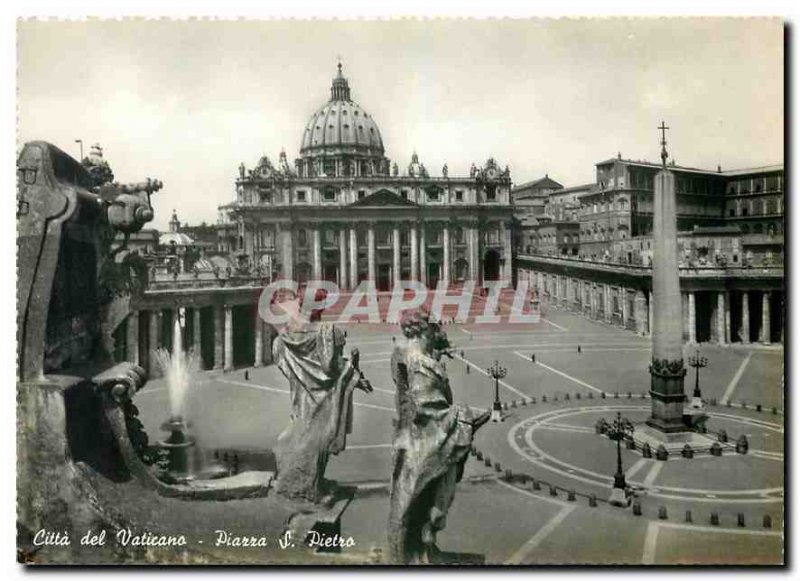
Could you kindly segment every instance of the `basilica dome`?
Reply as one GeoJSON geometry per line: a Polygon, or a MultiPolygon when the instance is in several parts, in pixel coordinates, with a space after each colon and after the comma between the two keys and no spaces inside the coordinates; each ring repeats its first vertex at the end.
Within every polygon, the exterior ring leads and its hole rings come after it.
{"type": "Polygon", "coordinates": [[[350,98],[350,88],[339,63],[337,76],[333,80],[330,99],[311,116],[303,132],[300,153],[302,157],[315,157],[319,155],[335,155],[346,153],[383,157],[384,149],[379,129],[372,116],[350,98]]]}

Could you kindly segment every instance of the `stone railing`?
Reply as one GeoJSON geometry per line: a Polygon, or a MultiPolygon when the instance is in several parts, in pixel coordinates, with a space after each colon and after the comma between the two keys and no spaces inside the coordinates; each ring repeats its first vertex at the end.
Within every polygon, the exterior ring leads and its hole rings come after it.
{"type": "MultiPolygon", "coordinates": [[[[784,278],[784,267],[780,265],[758,266],[738,266],[708,264],[704,265],[679,265],[680,277],[719,277],[729,276],[745,278],[775,277],[784,278]]],[[[649,266],[583,259],[571,257],[559,257],[531,254],[518,254],[517,261],[529,261],[549,264],[579,267],[599,271],[649,276],[653,268],[649,266]]]]}
{"type": "Polygon", "coordinates": [[[234,275],[229,277],[209,278],[180,277],[176,279],[166,279],[150,281],[146,289],[147,292],[207,288],[227,288],[258,287],[265,286],[269,282],[267,277],[241,276],[234,275]]]}

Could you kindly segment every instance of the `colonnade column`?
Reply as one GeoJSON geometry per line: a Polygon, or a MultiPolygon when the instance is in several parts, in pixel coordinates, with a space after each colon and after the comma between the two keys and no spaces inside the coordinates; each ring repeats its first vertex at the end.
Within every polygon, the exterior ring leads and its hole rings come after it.
{"type": "Polygon", "coordinates": [[[193,317],[192,319],[193,351],[201,369],[203,368],[202,353],[202,348],[201,341],[202,343],[201,330],[201,311],[199,307],[193,307],[192,312],[193,317]]]}
{"type": "Polygon", "coordinates": [[[264,328],[264,323],[256,310],[254,323],[255,329],[255,347],[254,366],[257,367],[263,366],[264,362],[264,344],[263,340],[264,328]]]}
{"type": "Polygon", "coordinates": [[[150,311],[149,318],[149,347],[148,358],[150,374],[153,376],[157,376],[158,372],[157,364],[153,352],[160,347],[161,340],[162,318],[161,309],[150,311]]]}
{"type": "Polygon", "coordinates": [[[401,264],[400,241],[400,231],[399,226],[394,226],[392,234],[393,246],[392,287],[397,287],[401,280],[401,264]]]}
{"type": "Polygon", "coordinates": [[[343,227],[339,231],[339,270],[338,283],[341,291],[348,286],[347,269],[347,232],[343,227]]]}
{"type": "Polygon", "coordinates": [[[629,317],[628,306],[628,293],[626,288],[620,286],[620,296],[622,304],[622,324],[623,328],[627,328],[627,322],[629,317]]]}
{"type": "Polygon", "coordinates": [[[419,251],[420,265],[419,263],[420,281],[427,287],[428,278],[427,275],[427,253],[426,230],[425,222],[423,222],[420,227],[419,251]]]}
{"type": "Polygon", "coordinates": [[[350,227],[350,265],[349,269],[350,281],[350,287],[352,291],[358,287],[358,267],[357,263],[358,255],[358,244],[357,231],[355,227],[350,227]]]}
{"type": "Polygon", "coordinates": [[[697,343],[696,334],[696,297],[695,292],[688,292],[688,340],[691,345],[697,343]]]}
{"type": "Polygon", "coordinates": [[[224,308],[224,371],[233,370],[233,324],[232,307],[226,305],[224,308]]]}
{"type": "Polygon", "coordinates": [[[218,370],[223,369],[224,343],[224,317],[223,308],[220,306],[214,306],[213,316],[214,322],[214,362],[213,369],[218,370]]]}
{"type": "Polygon", "coordinates": [[[606,323],[611,323],[612,317],[611,287],[607,284],[603,285],[604,289],[604,319],[606,323]]]}
{"type": "Polygon", "coordinates": [[[723,293],[725,306],[724,311],[724,335],[726,343],[732,343],[733,341],[731,325],[731,295],[729,291],[726,291],[723,293]]]}
{"type": "Polygon", "coordinates": [[[128,315],[126,334],[127,352],[126,356],[127,360],[135,364],[139,365],[139,312],[135,310],[128,315]]]}
{"type": "Polygon", "coordinates": [[[771,344],[770,313],[770,295],[769,291],[764,291],[762,295],[762,314],[761,337],[762,343],[767,344],[771,344]]]}
{"type": "Polygon", "coordinates": [[[741,339],[742,343],[747,344],[750,342],[750,324],[749,301],[749,296],[747,291],[742,293],[741,329],[741,339]]]}
{"type": "MultiPolygon", "coordinates": [[[[445,288],[449,286],[450,282],[450,239],[449,226],[445,223],[442,231],[443,239],[443,274],[442,278],[444,283],[445,288]]],[[[509,264],[510,262],[510,256],[509,258],[509,264]]]]}
{"type": "Polygon", "coordinates": [[[653,305],[654,307],[653,298],[653,294],[650,290],[647,295],[648,307],[647,332],[648,335],[652,335],[653,313],[653,305]]]}
{"type": "Polygon", "coordinates": [[[573,279],[567,275],[565,278],[565,305],[568,310],[572,310],[573,305],[572,302],[572,285],[573,279]]]}
{"type": "Polygon", "coordinates": [[[724,292],[718,292],[717,295],[716,321],[717,335],[717,340],[718,344],[723,345],[726,343],[725,326],[725,297],[724,292]]]}
{"type": "Polygon", "coordinates": [[[321,233],[319,227],[315,226],[312,230],[312,276],[313,280],[321,280],[322,276],[321,245],[321,233]]]}
{"type": "Polygon", "coordinates": [[[644,292],[640,290],[635,290],[634,307],[634,316],[636,323],[636,330],[639,335],[645,335],[647,327],[647,309],[646,300],[644,292]]]}
{"type": "Polygon", "coordinates": [[[368,280],[375,284],[376,284],[376,275],[375,252],[375,225],[371,222],[368,227],[367,237],[368,245],[368,280]]]}
{"type": "Polygon", "coordinates": [[[413,222],[409,228],[410,244],[410,257],[411,279],[413,281],[419,281],[419,252],[417,232],[417,225],[413,222]]]}

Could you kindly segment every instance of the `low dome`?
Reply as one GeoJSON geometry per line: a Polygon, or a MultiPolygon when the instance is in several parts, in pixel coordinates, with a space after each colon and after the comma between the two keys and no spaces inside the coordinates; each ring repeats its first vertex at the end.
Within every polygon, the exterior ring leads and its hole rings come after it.
{"type": "Polygon", "coordinates": [[[346,79],[342,75],[341,64],[339,64],[337,76],[333,80],[330,100],[318,109],[310,118],[303,132],[300,153],[302,157],[326,154],[355,153],[372,156],[384,156],[384,149],[379,129],[373,118],[359,105],[350,99],[350,89],[346,79]]]}

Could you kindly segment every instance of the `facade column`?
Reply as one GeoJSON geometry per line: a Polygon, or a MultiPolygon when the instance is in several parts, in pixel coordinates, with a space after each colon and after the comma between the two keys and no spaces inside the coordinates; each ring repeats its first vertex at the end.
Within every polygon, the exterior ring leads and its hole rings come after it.
{"type": "Polygon", "coordinates": [[[442,277],[445,288],[449,286],[450,282],[450,266],[451,268],[450,259],[450,238],[449,225],[445,223],[442,230],[443,242],[443,273],[442,277]]]}
{"type": "Polygon", "coordinates": [[[376,284],[375,244],[375,225],[371,222],[368,227],[367,237],[368,239],[368,280],[375,284],[376,284]]]}
{"type": "Polygon", "coordinates": [[[321,280],[322,278],[321,234],[319,226],[315,225],[312,229],[312,278],[315,280],[321,280]]]}
{"type": "Polygon", "coordinates": [[[761,339],[763,344],[771,344],[770,313],[770,292],[765,290],[762,294],[762,314],[761,339]]]}
{"type": "Polygon", "coordinates": [[[427,275],[427,253],[426,230],[426,226],[424,222],[422,222],[420,228],[419,250],[420,260],[419,268],[420,270],[420,281],[427,287],[428,278],[427,275]]]}
{"type": "Polygon", "coordinates": [[[742,294],[741,328],[741,340],[743,344],[748,344],[750,341],[750,323],[749,300],[748,292],[744,291],[742,294]]]}
{"type": "Polygon", "coordinates": [[[649,291],[647,296],[648,304],[647,332],[648,336],[652,335],[653,310],[653,295],[652,291],[649,291]]]}
{"type": "Polygon", "coordinates": [[[294,253],[293,244],[294,232],[291,224],[283,224],[282,227],[281,232],[283,240],[281,245],[283,250],[282,263],[282,274],[284,279],[290,280],[294,280],[294,253]]]}
{"type": "Polygon", "coordinates": [[[127,349],[127,360],[135,364],[139,365],[139,312],[136,309],[129,314],[127,321],[126,337],[127,349]]]}
{"type": "Polygon", "coordinates": [[[254,367],[262,367],[264,363],[264,344],[263,340],[264,336],[264,324],[257,310],[255,313],[254,329],[255,335],[255,346],[254,367]]]}
{"type": "Polygon", "coordinates": [[[214,360],[213,369],[218,370],[223,369],[224,345],[224,315],[223,308],[217,305],[213,307],[214,337],[214,360]]]}
{"type": "Polygon", "coordinates": [[[224,370],[228,371],[233,369],[233,324],[232,307],[226,305],[224,308],[224,370]]]}
{"type": "Polygon", "coordinates": [[[589,283],[590,303],[590,314],[592,318],[596,318],[597,310],[597,306],[596,293],[597,289],[593,283],[589,283]]]}
{"type": "Polygon", "coordinates": [[[723,345],[726,343],[725,326],[725,296],[724,292],[718,292],[717,295],[716,321],[717,329],[717,340],[718,344],[723,345]]]}
{"type": "Polygon", "coordinates": [[[347,266],[347,232],[343,227],[339,231],[339,270],[338,283],[341,291],[348,287],[347,266]]]}
{"type": "Polygon", "coordinates": [[[501,223],[501,228],[500,232],[502,237],[504,266],[502,276],[506,285],[510,285],[513,279],[512,272],[512,232],[504,220],[501,223]]]}
{"type": "Polygon", "coordinates": [[[688,292],[688,340],[690,344],[697,344],[696,333],[697,322],[696,311],[696,292],[688,292]]]}
{"type": "Polygon", "coordinates": [[[201,320],[201,311],[200,307],[194,307],[192,310],[193,317],[192,322],[193,347],[192,348],[200,368],[203,369],[202,351],[201,320]]]}
{"type": "Polygon", "coordinates": [[[400,234],[399,226],[394,226],[392,234],[393,244],[393,264],[392,269],[393,287],[397,287],[401,280],[401,269],[400,234]]]}
{"type": "Polygon", "coordinates": [[[611,288],[609,284],[603,285],[604,295],[604,319],[606,323],[612,323],[612,309],[611,292],[611,288]]]}
{"type": "Polygon", "coordinates": [[[350,264],[349,268],[350,280],[350,286],[351,290],[355,290],[358,285],[358,266],[357,262],[358,258],[358,242],[357,231],[355,227],[350,227],[350,264]]]}
{"type": "Polygon", "coordinates": [[[410,244],[410,258],[411,280],[415,282],[419,280],[419,255],[417,226],[413,221],[409,228],[410,244]]]}

